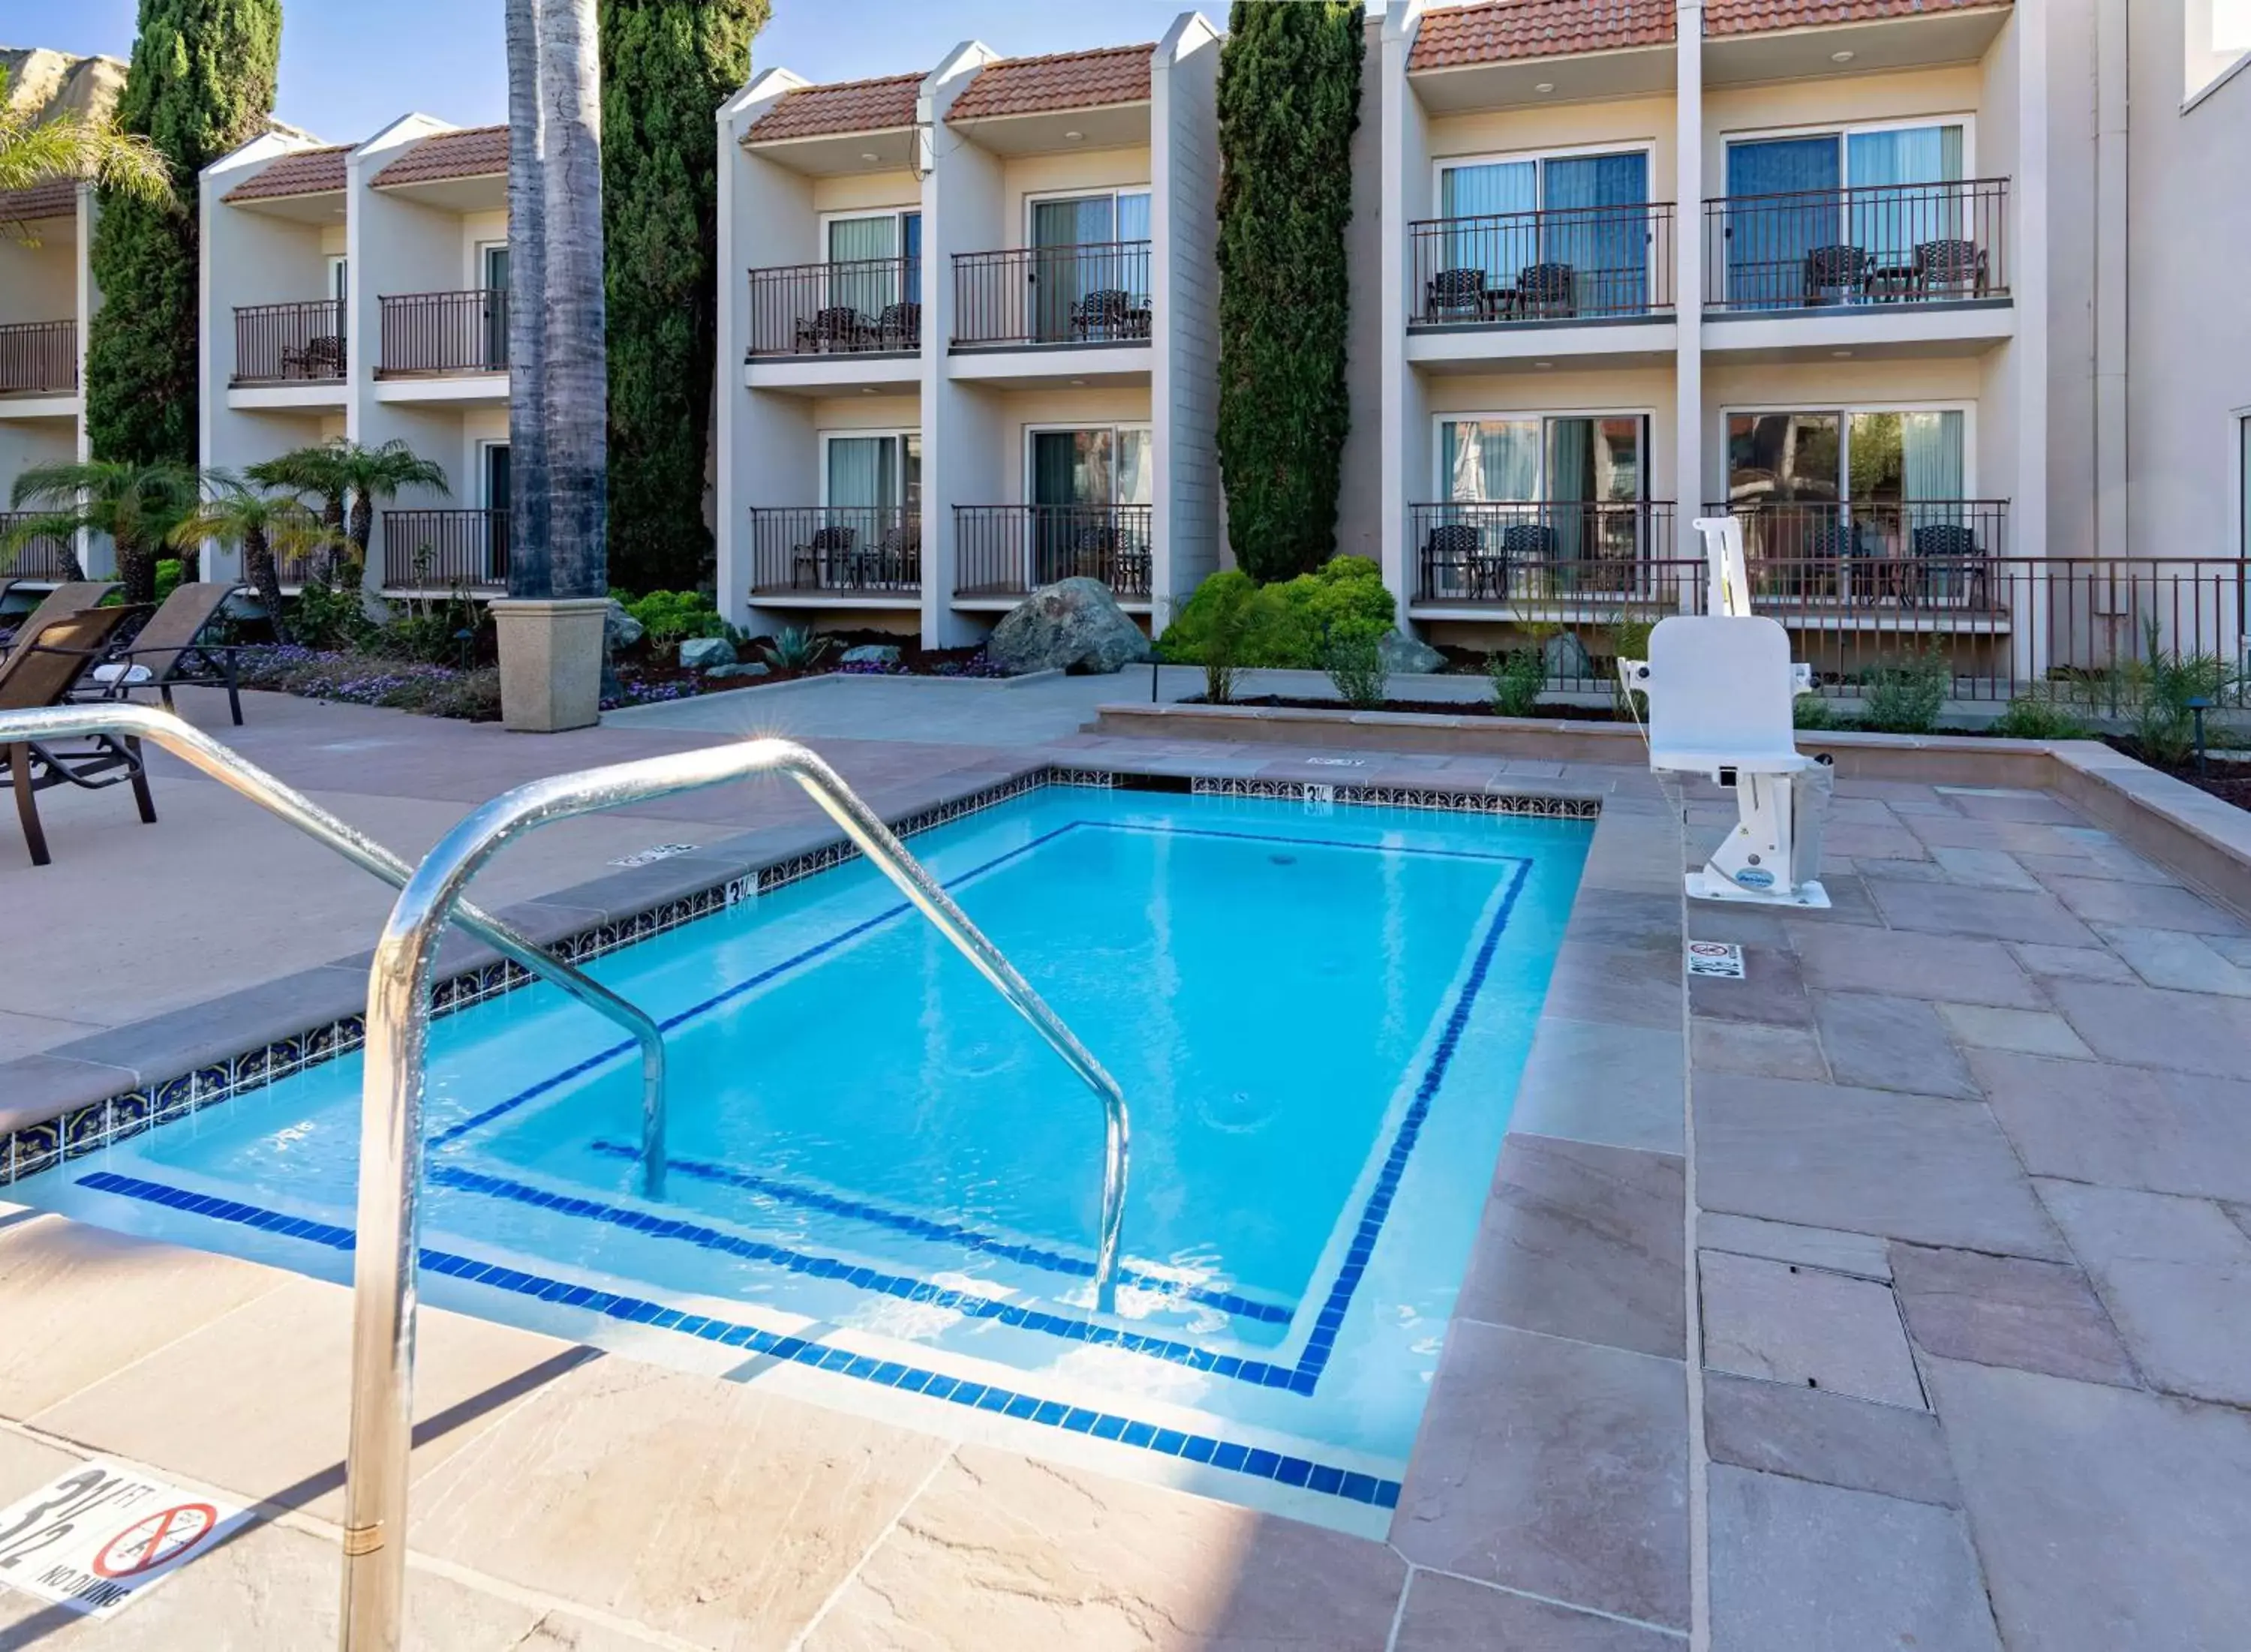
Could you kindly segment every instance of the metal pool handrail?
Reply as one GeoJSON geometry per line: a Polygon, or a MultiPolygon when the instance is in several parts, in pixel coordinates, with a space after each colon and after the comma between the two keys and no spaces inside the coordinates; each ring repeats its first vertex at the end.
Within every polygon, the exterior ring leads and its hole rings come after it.
{"type": "Polygon", "coordinates": [[[1097,1301],[1103,1312],[1112,1309],[1126,1174],[1127,1120],[1123,1095],[1113,1078],[842,778],[814,752],[793,743],[766,737],[537,780],[497,797],[465,817],[434,847],[405,887],[374,952],[368,1010],[356,1252],[352,1407],[347,1471],[342,1637],[343,1652],[396,1652],[400,1643],[405,1559],[404,1524],[411,1439],[421,1096],[429,1017],[428,987],[436,939],[467,883],[497,849],[533,826],[777,771],[790,776],[1098,1095],[1105,1116],[1104,1202],[1096,1269],[1097,1301]]]}
{"type": "MultiPolygon", "coordinates": [[[[224,744],[168,711],[121,702],[0,712],[0,747],[20,741],[49,742],[105,735],[156,744],[396,888],[405,888],[414,870],[407,862],[224,744]]],[[[454,908],[455,922],[505,957],[559,987],[627,1030],[641,1046],[642,1060],[644,1179],[653,1197],[661,1194],[665,1057],[662,1033],[652,1017],[498,919],[464,901],[454,908]]]]}

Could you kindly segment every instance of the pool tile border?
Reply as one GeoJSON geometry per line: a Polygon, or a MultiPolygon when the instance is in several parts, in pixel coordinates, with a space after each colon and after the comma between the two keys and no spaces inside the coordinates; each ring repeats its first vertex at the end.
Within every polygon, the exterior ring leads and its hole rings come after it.
{"type": "MultiPolygon", "coordinates": [[[[341,1016],[76,1107],[0,1134],[0,1188],[359,1048],[365,1040],[363,1015],[341,1016]]],[[[900,839],[938,828],[1049,786],[1178,791],[1198,796],[1576,819],[1595,819],[1602,812],[1601,798],[1559,792],[1480,791],[1218,778],[1044,764],[908,813],[890,825],[900,839]]],[[[553,939],[551,950],[565,960],[582,963],[860,858],[856,847],[842,840],[748,867],[733,876],[553,939]]],[[[532,983],[530,972],[506,959],[489,959],[443,978],[433,988],[433,1013],[446,1015],[532,983]]]]}

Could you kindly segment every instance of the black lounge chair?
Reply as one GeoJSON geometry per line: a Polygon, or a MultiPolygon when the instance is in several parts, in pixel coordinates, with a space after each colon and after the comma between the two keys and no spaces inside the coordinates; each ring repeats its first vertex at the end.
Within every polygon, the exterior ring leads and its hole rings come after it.
{"type": "Polygon", "coordinates": [[[126,649],[115,650],[90,673],[90,686],[80,689],[80,696],[123,700],[137,690],[155,689],[167,710],[174,709],[173,690],[179,687],[204,686],[225,688],[233,724],[243,725],[234,645],[204,642],[203,637],[218,618],[228,598],[245,587],[230,581],[183,584],[170,593],[126,649]]]}
{"type": "MultiPolygon", "coordinates": [[[[0,745],[0,757],[9,775],[27,849],[34,866],[49,865],[51,858],[37,808],[36,793],[63,783],[94,791],[123,782],[131,785],[142,821],[154,824],[156,818],[137,740],[104,734],[67,742],[17,741],[0,745]]],[[[117,605],[41,615],[18,632],[17,645],[0,666],[0,712],[63,705],[91,662],[106,653],[121,625],[141,611],[117,605]]]]}

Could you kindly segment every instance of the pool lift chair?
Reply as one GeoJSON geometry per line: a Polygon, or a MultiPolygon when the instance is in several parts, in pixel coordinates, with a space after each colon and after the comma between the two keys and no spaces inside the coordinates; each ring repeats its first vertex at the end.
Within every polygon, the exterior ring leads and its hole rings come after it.
{"type": "Polygon", "coordinates": [[[1646,660],[1619,660],[1620,678],[1628,692],[1645,694],[1650,709],[1646,735],[1652,770],[1662,775],[1701,774],[1736,793],[1739,821],[1702,867],[1686,874],[1690,898],[1822,909],[1831,903],[1818,879],[1822,827],[1832,780],[1827,761],[1801,753],[1795,745],[1794,698],[1811,688],[1811,667],[1790,662],[1788,634],[1774,619],[1752,614],[1740,521],[1731,516],[1694,522],[1704,539],[1709,580],[1706,614],[1668,617],[1653,627],[1646,660]]]}

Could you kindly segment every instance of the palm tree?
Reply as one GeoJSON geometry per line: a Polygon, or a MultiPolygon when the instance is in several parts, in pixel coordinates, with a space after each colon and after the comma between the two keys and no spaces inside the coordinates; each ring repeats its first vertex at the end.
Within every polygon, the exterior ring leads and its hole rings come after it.
{"type": "Polygon", "coordinates": [[[333,448],[325,446],[298,448],[246,467],[246,479],[264,487],[283,489],[303,503],[315,507],[323,537],[315,549],[323,554],[317,571],[323,582],[334,580],[333,556],[347,546],[346,518],[347,494],[335,462],[333,448]]]}
{"type": "Polygon", "coordinates": [[[192,468],[173,463],[137,464],[114,460],[54,462],[26,468],[17,475],[11,491],[11,507],[19,510],[29,505],[39,510],[6,536],[11,547],[36,536],[52,536],[73,542],[82,532],[103,533],[112,541],[128,603],[147,603],[155,600],[156,551],[174,526],[198,504],[197,478],[192,468]]]}
{"type": "Polygon", "coordinates": [[[343,584],[357,584],[366,564],[377,501],[391,499],[406,487],[448,488],[447,476],[441,467],[416,454],[405,441],[398,439],[371,447],[338,437],[322,446],[300,449],[248,468],[250,480],[319,497],[331,536],[340,528],[350,565],[343,584]]]}
{"type": "Polygon", "coordinates": [[[8,74],[0,69],[0,191],[14,190],[55,180],[80,179],[151,204],[173,199],[170,169],[163,155],[149,139],[121,131],[111,119],[87,112],[61,111],[39,119],[36,109],[13,105],[8,98],[8,74]]]}
{"type": "Polygon", "coordinates": [[[551,598],[599,598],[607,592],[606,541],[607,386],[600,144],[600,79],[597,0],[540,0],[538,54],[543,155],[544,270],[541,303],[546,323],[542,372],[547,470],[551,598]]]}
{"type": "Polygon", "coordinates": [[[544,365],[545,290],[544,138],[538,62],[539,0],[505,0],[505,19],[509,93],[509,151],[507,190],[509,231],[509,281],[513,301],[508,310],[509,381],[509,591],[511,597],[533,598],[548,595],[551,587],[548,527],[548,479],[544,365]]]}
{"type": "Polygon", "coordinates": [[[210,540],[240,547],[246,571],[266,608],[278,639],[287,642],[278,563],[281,558],[302,556],[330,542],[322,520],[292,494],[263,492],[241,477],[222,469],[204,473],[211,494],[167,534],[167,543],[183,550],[210,540]]]}

